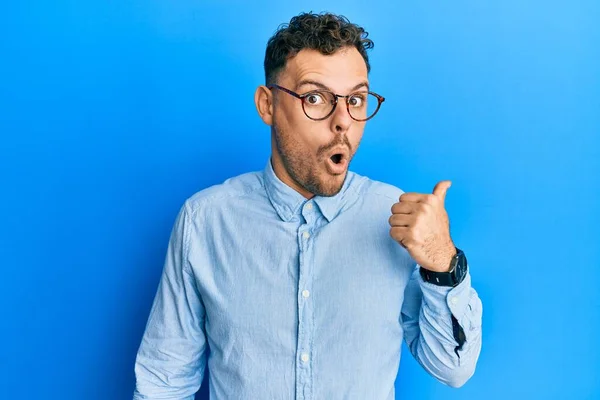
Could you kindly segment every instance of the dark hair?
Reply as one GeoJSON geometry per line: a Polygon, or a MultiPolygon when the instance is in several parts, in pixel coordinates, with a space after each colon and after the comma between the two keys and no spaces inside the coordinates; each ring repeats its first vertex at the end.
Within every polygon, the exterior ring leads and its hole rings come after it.
{"type": "Polygon", "coordinates": [[[363,28],[355,24],[350,23],[346,17],[327,13],[316,14],[311,12],[309,13],[302,13],[292,18],[289,23],[280,25],[276,32],[268,41],[264,62],[266,85],[275,83],[278,74],[285,66],[288,59],[294,56],[303,49],[312,49],[320,51],[323,55],[329,55],[344,47],[355,47],[364,59],[369,73],[370,67],[367,53],[374,45],[373,41],[367,38],[368,34],[363,28]]]}

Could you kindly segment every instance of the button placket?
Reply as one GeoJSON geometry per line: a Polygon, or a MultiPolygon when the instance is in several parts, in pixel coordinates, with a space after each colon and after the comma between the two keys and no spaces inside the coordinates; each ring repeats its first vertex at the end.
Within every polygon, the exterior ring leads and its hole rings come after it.
{"type": "Polygon", "coordinates": [[[297,350],[296,373],[296,399],[311,399],[312,387],[311,353],[313,312],[311,302],[307,301],[311,294],[309,290],[312,279],[313,268],[312,264],[313,260],[313,231],[316,218],[314,213],[315,209],[311,202],[307,202],[302,209],[302,214],[306,223],[300,225],[298,230],[299,254],[298,308],[298,333],[297,350]]]}

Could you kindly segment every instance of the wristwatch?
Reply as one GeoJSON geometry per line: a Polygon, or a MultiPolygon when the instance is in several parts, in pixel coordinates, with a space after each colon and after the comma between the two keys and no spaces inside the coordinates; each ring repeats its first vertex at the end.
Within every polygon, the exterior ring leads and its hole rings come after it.
{"type": "Polygon", "coordinates": [[[456,249],[457,253],[452,259],[450,265],[450,272],[435,272],[421,267],[419,268],[422,279],[426,282],[440,286],[445,286],[454,287],[463,281],[467,273],[468,266],[466,257],[463,251],[457,248],[456,249]]]}

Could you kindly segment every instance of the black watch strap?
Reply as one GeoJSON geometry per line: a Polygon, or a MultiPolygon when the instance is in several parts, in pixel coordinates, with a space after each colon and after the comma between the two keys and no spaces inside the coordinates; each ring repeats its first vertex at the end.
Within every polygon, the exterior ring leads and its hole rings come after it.
{"type": "Polygon", "coordinates": [[[428,270],[422,267],[419,268],[420,275],[424,281],[438,286],[454,287],[463,281],[467,273],[467,261],[463,251],[457,248],[456,247],[457,253],[452,259],[449,272],[436,272],[428,270]]]}

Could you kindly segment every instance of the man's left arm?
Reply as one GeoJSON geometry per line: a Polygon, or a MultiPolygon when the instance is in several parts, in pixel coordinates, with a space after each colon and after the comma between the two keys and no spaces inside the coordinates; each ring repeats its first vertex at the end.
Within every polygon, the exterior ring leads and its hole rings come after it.
{"type": "Polygon", "coordinates": [[[482,304],[476,292],[471,286],[471,278],[468,272],[463,281],[454,287],[439,286],[424,281],[419,272],[419,265],[414,270],[406,289],[402,311],[402,321],[405,340],[412,354],[428,373],[440,381],[452,387],[460,387],[473,375],[481,347],[481,334],[482,304]]]}
{"type": "Polygon", "coordinates": [[[434,187],[433,194],[403,193],[398,202],[392,206],[392,215],[389,220],[391,226],[390,236],[406,249],[417,264],[406,289],[402,313],[403,326],[407,343],[413,355],[428,372],[442,382],[454,387],[461,386],[473,375],[481,347],[481,322],[482,310],[481,301],[471,286],[471,278],[464,259],[459,282],[452,281],[457,275],[454,269],[459,258],[459,251],[454,245],[450,236],[448,216],[444,205],[446,193],[451,184],[451,181],[441,181],[434,187]]]}

